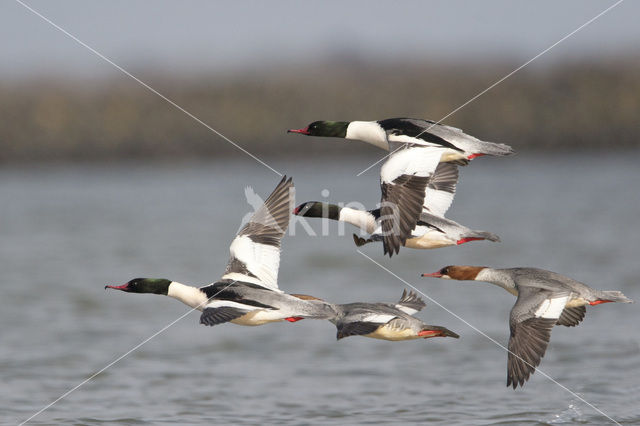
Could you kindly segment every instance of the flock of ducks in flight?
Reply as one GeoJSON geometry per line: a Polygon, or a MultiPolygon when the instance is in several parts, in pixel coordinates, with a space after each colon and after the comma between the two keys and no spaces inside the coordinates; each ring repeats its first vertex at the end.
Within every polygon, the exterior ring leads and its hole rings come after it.
{"type": "MultiPolygon", "coordinates": [[[[366,240],[354,234],[356,246],[381,241],[385,255],[398,254],[401,247],[427,249],[456,245],[475,240],[499,241],[499,237],[490,232],[473,230],[444,217],[452,202],[458,179],[458,167],[480,156],[505,156],[514,153],[508,145],[482,141],[466,134],[462,130],[427,120],[398,118],[371,122],[360,121],[344,122],[316,121],[304,128],[288,131],[310,136],[336,137],[363,141],[390,152],[380,171],[381,199],[380,208],[364,211],[313,201],[302,203],[293,210],[293,215],[326,218],[352,224],[370,235],[366,240]]],[[[230,259],[222,276],[217,282],[200,288],[165,279],[136,278],[123,285],[105,287],[132,293],[149,293],[167,295],[201,311],[200,324],[212,326],[227,322],[241,325],[254,326],[280,321],[295,322],[304,319],[327,319],[337,327],[337,339],[355,335],[394,341],[436,337],[460,337],[445,327],[426,324],[413,316],[426,305],[416,293],[404,291],[397,303],[365,303],[333,304],[311,295],[285,293],[278,286],[277,279],[280,260],[280,244],[290,220],[294,186],[291,178],[285,176],[266,200],[239,232],[230,245],[230,259]]],[[[539,364],[547,348],[553,326],[557,324],[569,327],[578,325],[585,316],[586,306],[610,302],[633,302],[619,291],[600,291],[565,276],[542,269],[521,267],[504,269],[486,267],[453,265],[421,276],[445,279],[485,281],[499,286],[517,297],[509,317],[510,335],[508,346],[507,386],[522,386],[539,364]]]]}

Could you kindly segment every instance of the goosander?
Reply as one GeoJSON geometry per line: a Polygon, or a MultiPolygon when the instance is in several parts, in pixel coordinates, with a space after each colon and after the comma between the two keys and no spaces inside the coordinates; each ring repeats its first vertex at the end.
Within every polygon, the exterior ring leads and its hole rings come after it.
{"type": "Polygon", "coordinates": [[[404,290],[400,299],[396,304],[380,303],[354,303],[333,305],[337,315],[329,320],[336,325],[338,340],[348,336],[359,335],[372,338],[395,341],[435,337],[450,337],[459,338],[457,334],[443,327],[428,325],[412,316],[426,305],[415,293],[404,290]]]}
{"type": "Polygon", "coordinates": [[[292,179],[287,180],[285,176],[259,209],[254,213],[248,223],[240,230],[230,246],[231,255],[225,271],[220,280],[210,285],[198,288],[166,279],[136,278],[120,286],[108,286],[104,287],[132,293],[148,293],[166,295],[181,301],[191,307],[202,311],[199,323],[211,326],[226,322],[249,326],[261,325],[266,323],[285,320],[293,322],[306,318],[327,319],[335,315],[332,305],[319,299],[309,296],[287,294],[278,288],[277,280],[280,258],[280,242],[289,224],[293,187],[292,179]]]}
{"type": "Polygon", "coordinates": [[[335,137],[353,140],[360,140],[388,151],[394,150],[393,143],[400,143],[419,146],[445,148],[441,162],[453,162],[461,165],[465,165],[474,158],[485,155],[498,156],[505,156],[513,153],[512,148],[508,145],[483,141],[466,134],[460,129],[423,119],[405,118],[391,118],[378,121],[316,121],[301,129],[290,129],[288,132],[314,136],[335,137]]]}
{"type": "MultiPolygon", "coordinates": [[[[408,248],[423,249],[430,249],[462,244],[470,241],[479,240],[500,241],[498,236],[489,232],[472,230],[443,216],[448,209],[452,202],[458,179],[458,170],[456,166],[450,163],[440,163],[431,178],[425,191],[425,200],[418,221],[403,245],[408,248]]],[[[294,211],[295,215],[306,217],[318,217],[330,219],[352,224],[371,235],[367,239],[352,235],[357,246],[361,246],[370,242],[383,241],[381,222],[381,209],[365,211],[316,201],[311,201],[300,204],[294,211]]]]}
{"type": "MultiPolygon", "coordinates": [[[[420,216],[419,221],[403,245],[405,247],[415,249],[432,249],[464,244],[471,241],[486,240],[499,243],[500,239],[496,234],[484,231],[474,230],[449,219],[423,212],[420,216]]],[[[379,221],[380,217],[380,209],[364,211],[322,202],[310,201],[295,207],[294,214],[305,217],[315,217],[326,218],[352,224],[371,235],[366,239],[353,234],[354,243],[359,247],[369,243],[383,241],[380,231],[379,221]]]]}
{"type": "Polygon", "coordinates": [[[511,148],[477,140],[454,128],[438,125],[411,133],[411,138],[401,132],[418,126],[419,120],[407,119],[390,119],[376,122],[353,121],[349,122],[315,122],[303,129],[291,129],[289,132],[315,136],[328,136],[362,140],[387,150],[391,151],[380,170],[381,195],[380,212],[380,224],[384,253],[393,256],[411,235],[418,222],[428,196],[428,187],[440,162],[452,162],[458,164],[466,164],[471,159],[481,155],[506,155],[511,152],[511,148]],[[446,135],[450,141],[433,135],[437,134],[446,135]]]}
{"type": "Polygon", "coordinates": [[[577,326],[583,319],[586,311],[585,306],[611,302],[634,303],[619,291],[604,291],[596,290],[582,283],[565,276],[543,269],[522,267],[503,269],[475,266],[454,266],[445,267],[434,273],[422,274],[423,277],[433,277],[447,279],[484,281],[500,286],[518,298],[510,313],[510,337],[508,347],[507,386],[513,385],[513,389],[524,384],[535,371],[545,353],[553,326],[557,324],[569,327],[577,326]]]}

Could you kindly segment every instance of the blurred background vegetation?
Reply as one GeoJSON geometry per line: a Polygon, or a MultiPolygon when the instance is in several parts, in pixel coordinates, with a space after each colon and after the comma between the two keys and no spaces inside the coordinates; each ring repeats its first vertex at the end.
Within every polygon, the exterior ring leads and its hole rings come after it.
{"type": "Polygon", "coordinates": [[[114,161],[126,159],[226,158],[245,154],[90,51],[90,46],[241,146],[260,157],[295,156],[312,153],[336,155],[365,152],[360,144],[344,144],[285,134],[287,128],[299,128],[315,120],[374,120],[393,117],[413,117],[440,120],[482,139],[510,144],[517,150],[624,150],[640,147],[640,54],[638,50],[640,3],[596,0],[538,1],[488,0],[482,3],[457,0],[407,1],[400,7],[389,7],[388,1],[327,1],[322,4],[281,0],[267,2],[196,1],[188,3],[160,0],[151,7],[143,1],[86,2],[79,0],[46,1],[30,0],[31,7],[84,43],[84,47],[18,2],[0,2],[0,26],[5,43],[0,43],[0,164],[52,161],[114,161]],[[548,52],[451,116],[451,112],[547,48],[548,52]]]}
{"type": "MultiPolygon", "coordinates": [[[[230,74],[215,77],[193,76],[173,78],[148,72],[146,82],[187,110],[252,153],[264,156],[300,155],[311,152],[336,154],[336,146],[285,133],[287,128],[299,128],[315,120],[372,120],[401,116],[440,119],[516,67],[516,63],[487,64],[461,63],[444,65],[414,64],[402,68],[365,62],[346,63],[333,60],[322,65],[230,74]]],[[[134,81],[102,79],[76,85],[72,80],[31,79],[23,82],[0,85],[0,137],[3,147],[0,151],[0,161],[5,163],[51,160],[99,160],[167,158],[222,157],[240,153],[233,146],[134,81]]],[[[600,148],[623,150],[640,146],[640,56],[605,63],[583,60],[547,67],[525,69],[443,121],[482,139],[511,144],[516,149],[549,150],[600,148]]],[[[361,151],[357,144],[344,144],[338,151],[345,154],[361,151]]]]}

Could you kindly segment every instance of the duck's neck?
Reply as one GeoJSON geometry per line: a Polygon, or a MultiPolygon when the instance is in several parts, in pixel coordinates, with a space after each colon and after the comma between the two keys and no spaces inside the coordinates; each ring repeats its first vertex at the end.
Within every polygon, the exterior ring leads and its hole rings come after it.
{"type": "Polygon", "coordinates": [[[345,139],[360,140],[368,143],[388,151],[389,147],[385,131],[376,121],[353,121],[348,124],[345,139]]]}
{"type": "Polygon", "coordinates": [[[338,221],[339,221],[351,224],[368,233],[371,234],[373,233],[376,227],[376,220],[373,214],[367,211],[360,210],[347,207],[344,207],[340,209],[338,221]]]}
{"type": "Polygon", "coordinates": [[[200,310],[202,310],[208,299],[205,293],[200,290],[199,288],[182,284],[177,282],[171,282],[168,289],[168,296],[178,300],[191,307],[200,310]]]}
{"type": "Polygon", "coordinates": [[[488,282],[503,288],[507,291],[514,295],[518,296],[518,291],[515,282],[513,278],[510,274],[503,270],[490,268],[483,268],[477,275],[475,279],[477,281],[481,281],[488,282]]]}
{"type": "Polygon", "coordinates": [[[311,209],[304,215],[308,217],[318,217],[325,218],[351,224],[368,233],[373,233],[376,227],[375,216],[370,212],[347,207],[341,207],[337,205],[321,202],[317,202],[313,209],[311,209]]]}

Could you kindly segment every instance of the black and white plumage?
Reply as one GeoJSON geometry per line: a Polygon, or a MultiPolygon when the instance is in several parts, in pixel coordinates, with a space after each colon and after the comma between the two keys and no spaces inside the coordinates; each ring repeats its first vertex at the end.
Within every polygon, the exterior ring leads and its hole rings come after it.
{"type": "Polygon", "coordinates": [[[392,151],[397,148],[397,144],[406,144],[412,146],[418,146],[440,148],[444,149],[443,161],[465,165],[474,158],[485,155],[496,156],[503,156],[510,155],[514,152],[510,146],[503,144],[483,141],[464,133],[461,129],[445,125],[429,120],[410,118],[392,118],[376,121],[353,121],[349,122],[335,121],[317,121],[310,124],[305,128],[288,130],[290,132],[313,136],[337,137],[346,139],[363,141],[385,150],[392,151]]]}
{"type": "Polygon", "coordinates": [[[499,156],[511,155],[514,151],[507,145],[483,141],[464,133],[461,129],[445,125],[429,120],[409,118],[394,118],[377,121],[384,131],[389,142],[414,144],[424,146],[446,148],[442,161],[453,162],[463,165],[467,164],[473,158],[484,155],[499,156]]]}
{"type": "Polygon", "coordinates": [[[281,241],[289,225],[294,189],[292,179],[287,180],[285,176],[261,206],[241,229],[230,245],[230,260],[220,281],[201,289],[210,300],[204,307],[200,323],[211,325],[228,321],[243,325],[259,325],[269,322],[286,320],[293,321],[304,318],[326,318],[333,312],[330,305],[318,299],[306,300],[285,293],[278,288],[277,279],[280,261],[281,241]]]}
{"type": "Polygon", "coordinates": [[[200,323],[211,326],[226,322],[230,322],[241,325],[260,325],[271,322],[287,320],[293,322],[305,318],[327,319],[335,314],[331,304],[310,296],[290,295],[279,289],[277,279],[280,260],[280,242],[288,227],[293,196],[293,181],[285,176],[260,208],[253,214],[248,223],[244,225],[230,245],[230,257],[225,271],[220,280],[210,285],[199,288],[164,279],[137,278],[121,286],[106,286],[128,292],[163,294],[175,298],[192,307],[202,311],[200,323]]]}
{"type": "Polygon", "coordinates": [[[433,277],[449,279],[485,281],[499,286],[518,297],[511,311],[509,320],[510,336],[508,347],[507,378],[507,386],[522,386],[535,371],[546,351],[553,326],[557,324],[569,327],[578,325],[584,317],[587,305],[596,305],[609,302],[633,303],[634,302],[619,291],[604,291],[596,290],[580,282],[554,272],[536,268],[518,268],[500,269],[472,266],[448,266],[435,273],[422,275],[433,277]]]}
{"type": "Polygon", "coordinates": [[[457,334],[443,327],[426,324],[412,315],[422,309],[426,304],[413,292],[408,293],[404,290],[400,300],[396,304],[382,303],[365,303],[361,302],[355,303],[333,305],[336,312],[335,317],[329,320],[337,326],[337,340],[350,336],[359,335],[372,338],[395,341],[435,337],[450,337],[459,338],[457,334]]]}
{"type": "MultiPolygon", "coordinates": [[[[466,164],[473,158],[483,155],[508,155],[512,153],[511,148],[505,145],[482,141],[466,134],[459,129],[424,120],[405,118],[396,118],[377,121],[356,121],[346,122],[316,121],[301,129],[293,129],[288,131],[311,136],[339,137],[347,139],[364,141],[391,152],[381,168],[380,177],[381,192],[380,215],[380,230],[376,233],[382,240],[384,253],[390,256],[399,252],[401,246],[405,245],[420,220],[420,215],[429,203],[442,204],[442,207],[433,207],[425,212],[442,217],[451,203],[453,195],[438,201],[436,195],[455,192],[455,183],[452,188],[436,190],[430,182],[439,163],[446,162],[457,164],[466,164]]],[[[421,248],[430,248],[432,244],[426,243],[421,248]]],[[[457,169],[454,179],[457,183],[457,169]]]]}
{"type": "Polygon", "coordinates": [[[432,177],[440,161],[442,149],[430,149],[406,147],[393,152],[382,166],[380,174],[381,188],[380,217],[381,233],[383,241],[384,253],[390,256],[397,253],[416,226],[424,205],[429,181],[432,177]]]}
{"type": "Polygon", "coordinates": [[[263,205],[255,211],[248,222],[240,230],[230,246],[230,259],[222,278],[232,280],[254,283],[268,288],[274,291],[281,292],[278,288],[277,281],[280,260],[281,240],[288,228],[294,189],[292,179],[287,179],[283,179],[265,201],[263,205]]]}
{"type": "MultiPolygon", "coordinates": [[[[439,163],[429,181],[425,190],[425,199],[417,222],[403,245],[408,248],[421,249],[430,249],[462,244],[469,241],[478,240],[501,241],[497,235],[484,231],[473,230],[465,226],[444,217],[454,198],[458,176],[458,169],[456,165],[449,163],[439,163]]],[[[297,206],[293,213],[299,216],[326,218],[352,224],[370,235],[367,239],[354,235],[354,241],[358,247],[371,242],[382,242],[381,209],[365,211],[321,202],[309,201],[297,206]]]]}

